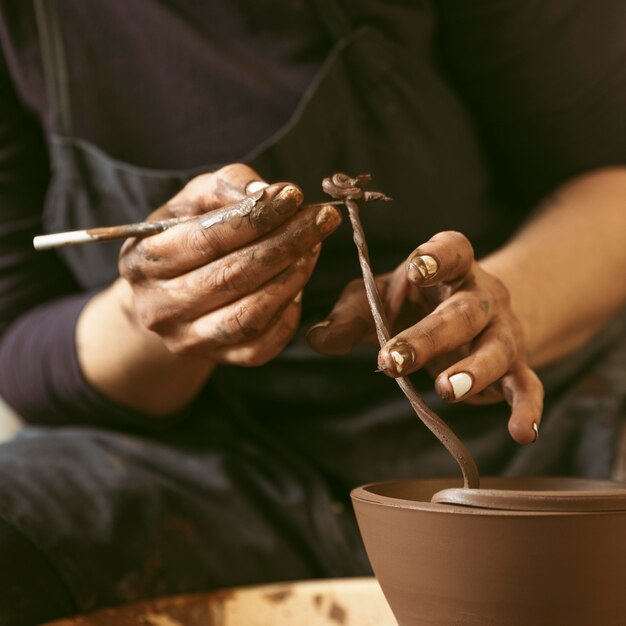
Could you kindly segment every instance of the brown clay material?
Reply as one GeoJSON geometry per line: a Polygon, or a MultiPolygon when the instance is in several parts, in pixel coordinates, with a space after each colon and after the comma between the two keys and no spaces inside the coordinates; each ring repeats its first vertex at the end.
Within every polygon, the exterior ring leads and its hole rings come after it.
{"type": "Polygon", "coordinates": [[[193,216],[184,216],[151,222],[142,222],[134,224],[106,227],[99,227],[86,230],[86,233],[95,241],[101,241],[121,238],[136,237],[144,237],[162,232],[173,226],[189,220],[193,216]]]}
{"type": "MultiPolygon", "coordinates": [[[[400,626],[451,625],[476,626],[587,626],[591,625],[622,626],[626,621],[626,511],[569,512],[561,511],[524,511],[484,509],[431,502],[432,495],[446,489],[460,487],[459,482],[448,479],[431,479],[373,484],[353,490],[352,496],[360,528],[371,563],[400,626]]],[[[485,489],[543,492],[608,491],[607,483],[553,478],[482,478],[485,489]]],[[[625,484],[609,484],[611,489],[625,489],[625,484]]]]}
{"type": "Polygon", "coordinates": [[[548,489],[544,491],[528,491],[493,489],[475,489],[455,488],[445,489],[434,494],[431,501],[437,503],[501,510],[571,512],[626,511],[626,488],[619,488],[615,483],[598,481],[581,481],[574,491],[557,491],[548,489]]]}
{"type": "MultiPolygon", "coordinates": [[[[377,336],[381,347],[387,343],[391,336],[384,308],[371,267],[368,248],[359,215],[358,200],[391,200],[386,195],[374,192],[366,192],[361,188],[371,180],[369,173],[352,178],[342,173],[336,173],[331,177],[323,179],[322,189],[334,198],[342,199],[347,207],[353,230],[353,237],[357,249],[368,301],[374,319],[377,336]]],[[[480,485],[480,479],[475,461],[458,437],[442,419],[425,403],[408,378],[399,376],[396,381],[420,419],[439,440],[455,459],[461,469],[464,480],[464,487],[478,489],[480,485]]]]}

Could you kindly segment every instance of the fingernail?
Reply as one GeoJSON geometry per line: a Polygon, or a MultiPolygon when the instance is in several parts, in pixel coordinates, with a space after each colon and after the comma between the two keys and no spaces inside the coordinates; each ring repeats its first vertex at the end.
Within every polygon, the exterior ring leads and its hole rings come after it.
{"type": "Polygon", "coordinates": [[[252,206],[256,206],[257,203],[265,198],[266,193],[265,188],[263,188],[258,190],[247,195],[247,199],[252,201],[252,206]]]}
{"type": "Polygon", "coordinates": [[[332,206],[326,205],[320,209],[316,216],[315,221],[319,231],[323,234],[329,233],[337,228],[341,222],[341,214],[332,206]]]}
{"type": "Polygon", "coordinates": [[[332,322],[331,320],[324,320],[314,325],[309,328],[306,334],[307,338],[314,330],[321,329],[326,328],[330,326],[332,322]]]}
{"type": "Polygon", "coordinates": [[[251,181],[246,185],[245,192],[248,195],[252,194],[269,186],[267,182],[261,181],[251,181]]]}
{"type": "Polygon", "coordinates": [[[383,367],[379,367],[373,371],[375,372],[373,373],[381,373],[387,370],[383,367]]]}
{"type": "Polygon", "coordinates": [[[272,201],[272,208],[279,214],[289,213],[303,201],[303,195],[301,190],[297,187],[293,185],[287,185],[275,195],[272,201]]]}
{"type": "Polygon", "coordinates": [[[405,344],[397,344],[389,350],[389,354],[394,363],[396,372],[401,375],[406,369],[412,365],[414,358],[413,352],[409,346],[405,344]]]}
{"type": "Polygon", "coordinates": [[[533,422],[532,426],[534,433],[534,439],[532,443],[534,443],[538,440],[539,434],[538,430],[538,426],[536,422],[533,422]]]}
{"type": "Polygon", "coordinates": [[[303,292],[304,291],[300,290],[293,300],[294,303],[299,304],[302,300],[303,292]]]}
{"type": "Polygon", "coordinates": [[[408,270],[407,272],[409,280],[415,282],[419,282],[433,278],[438,270],[438,263],[436,259],[429,255],[413,256],[408,265],[408,270]]]}
{"type": "Polygon", "coordinates": [[[465,372],[461,372],[448,377],[451,385],[455,399],[459,399],[468,393],[472,387],[473,381],[471,375],[465,372]]]}

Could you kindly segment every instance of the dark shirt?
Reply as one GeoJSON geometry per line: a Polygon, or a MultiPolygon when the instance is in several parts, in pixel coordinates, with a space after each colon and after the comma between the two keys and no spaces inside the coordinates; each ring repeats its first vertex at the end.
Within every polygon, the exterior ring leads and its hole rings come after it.
{"type": "MultiPolygon", "coordinates": [[[[79,1],[59,2],[70,77],[73,115],[76,135],[100,147],[117,160],[152,168],[181,169],[236,160],[284,124],[327,53],[329,38],[310,10],[298,3],[285,7],[283,2],[246,3],[245,11],[231,3],[139,1],[130,3],[115,1],[89,6],[79,1]]],[[[32,248],[32,235],[42,231],[41,210],[49,176],[45,140],[51,125],[34,13],[30,2],[3,2],[0,24],[0,192],[0,328],[5,331],[0,344],[0,393],[25,418],[38,422],[98,421],[98,416],[129,418],[129,414],[106,402],[83,379],[76,356],[74,336],[75,321],[91,294],[70,295],[79,289],[55,253],[35,253],[32,248]]]]}
{"type": "MultiPolygon", "coordinates": [[[[107,0],[99,3],[63,0],[59,3],[67,55],[76,135],[94,144],[116,159],[145,167],[182,169],[236,160],[284,125],[329,51],[332,42],[311,3],[274,0],[267,2],[201,2],[197,0],[107,0]]],[[[581,172],[626,161],[626,6],[622,1],[545,0],[398,2],[351,2],[354,22],[371,24],[405,47],[407,55],[424,55],[433,70],[452,84],[478,128],[496,178],[511,200],[526,209],[560,183],[581,172]],[[389,11],[405,18],[387,22],[389,11]]],[[[104,399],[85,382],[76,357],[74,334],[76,320],[87,299],[56,253],[34,252],[30,241],[41,229],[41,211],[49,176],[45,137],[50,128],[50,114],[45,92],[35,20],[30,1],[0,1],[0,330],[0,394],[27,420],[46,423],[125,422],[134,416],[104,399]]]]}

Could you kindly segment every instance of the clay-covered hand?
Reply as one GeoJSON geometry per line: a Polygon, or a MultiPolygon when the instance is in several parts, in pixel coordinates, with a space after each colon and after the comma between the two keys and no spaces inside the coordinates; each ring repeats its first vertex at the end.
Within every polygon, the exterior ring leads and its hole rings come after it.
{"type": "Polygon", "coordinates": [[[263,364],[278,354],[291,338],[299,322],[301,292],[312,272],[319,254],[321,241],[340,224],[340,213],[332,206],[301,208],[303,197],[301,190],[292,183],[280,183],[264,186],[258,174],[245,165],[235,164],[195,178],[167,204],[152,214],[151,219],[190,215],[197,216],[162,233],[139,240],[129,239],[122,248],[119,265],[121,275],[130,284],[133,294],[132,313],[141,325],[159,335],[169,350],[176,355],[202,357],[214,362],[251,366],[263,364]]]}
{"type": "MultiPolygon", "coordinates": [[[[394,336],[379,352],[378,365],[390,377],[405,376],[425,366],[436,378],[435,387],[441,399],[452,402],[489,403],[505,399],[512,407],[508,429],[518,443],[530,443],[535,440],[543,406],[543,388],[535,373],[528,367],[521,325],[511,308],[508,290],[500,280],[483,269],[475,259],[472,246],[465,236],[456,232],[442,232],[420,246],[392,273],[376,278],[394,336]]],[[[373,323],[365,295],[362,280],[355,280],[347,286],[327,319],[312,328],[308,335],[309,344],[320,353],[343,354],[361,340],[375,341],[373,323]]]]}

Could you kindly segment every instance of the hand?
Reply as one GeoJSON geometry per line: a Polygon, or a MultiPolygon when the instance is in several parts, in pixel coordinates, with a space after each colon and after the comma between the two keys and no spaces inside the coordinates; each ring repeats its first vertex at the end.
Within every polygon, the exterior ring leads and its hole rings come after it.
{"type": "Polygon", "coordinates": [[[282,183],[262,187],[259,175],[247,166],[237,164],[195,178],[174,198],[150,217],[156,219],[186,215],[198,216],[154,236],[126,241],[120,255],[119,272],[132,288],[134,313],[142,325],[160,336],[170,352],[183,356],[200,357],[214,362],[250,366],[263,364],[278,354],[293,336],[299,322],[301,292],[312,272],[320,252],[321,241],[337,227],[341,220],[339,212],[332,206],[299,209],[303,201],[302,191],[294,184],[282,183]],[[246,197],[246,189],[257,189],[246,197]],[[245,204],[228,204],[245,200],[245,204]]]}
{"type": "MultiPolygon", "coordinates": [[[[378,277],[377,282],[393,332],[398,332],[379,352],[378,365],[390,377],[404,376],[426,366],[436,377],[435,388],[441,399],[451,402],[490,403],[505,398],[512,408],[509,430],[514,440],[523,444],[535,441],[543,407],[543,388],[538,378],[528,366],[521,326],[511,308],[508,290],[499,279],[485,271],[475,259],[471,244],[461,233],[441,232],[417,249],[392,273],[378,277]]],[[[361,279],[347,286],[328,318],[309,331],[308,338],[313,349],[326,354],[346,353],[360,340],[376,341],[373,323],[361,279]]]]}

